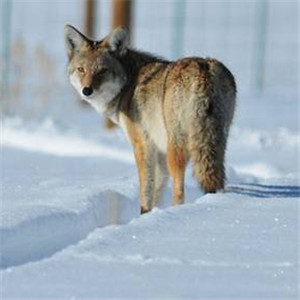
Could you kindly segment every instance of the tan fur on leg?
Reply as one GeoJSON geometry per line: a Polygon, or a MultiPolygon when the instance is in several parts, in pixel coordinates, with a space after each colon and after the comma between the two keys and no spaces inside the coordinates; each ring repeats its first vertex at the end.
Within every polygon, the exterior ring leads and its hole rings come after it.
{"type": "Polygon", "coordinates": [[[187,162],[186,156],[184,151],[182,147],[178,147],[173,141],[169,141],[168,146],[167,157],[170,174],[173,180],[173,200],[172,205],[182,204],[185,200],[184,183],[185,170],[187,162]]]}

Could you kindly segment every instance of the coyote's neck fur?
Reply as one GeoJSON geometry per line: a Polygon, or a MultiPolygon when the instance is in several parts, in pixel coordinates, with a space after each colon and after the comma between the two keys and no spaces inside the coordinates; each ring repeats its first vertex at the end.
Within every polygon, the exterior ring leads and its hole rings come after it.
{"type": "Polygon", "coordinates": [[[137,84],[141,69],[142,69],[148,65],[159,63],[160,65],[160,70],[167,66],[170,62],[152,54],[140,51],[133,49],[128,49],[125,55],[119,58],[119,60],[124,69],[126,73],[127,81],[123,87],[117,95],[112,100],[107,103],[105,108],[103,112],[107,117],[111,118],[114,122],[119,123],[119,112],[122,112],[126,114],[126,111],[130,103],[131,98],[134,90],[137,84]]]}

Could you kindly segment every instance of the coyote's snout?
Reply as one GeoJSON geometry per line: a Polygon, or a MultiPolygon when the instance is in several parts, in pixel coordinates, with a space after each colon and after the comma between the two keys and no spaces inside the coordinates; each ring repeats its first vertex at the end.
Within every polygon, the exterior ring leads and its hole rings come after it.
{"type": "Polygon", "coordinates": [[[206,193],[215,192],[224,188],[225,176],[224,161],[227,138],[235,107],[236,89],[234,78],[228,69],[221,63],[214,59],[204,59],[196,57],[186,58],[176,61],[168,61],[149,54],[128,48],[128,38],[126,30],[121,27],[116,29],[108,36],[100,41],[93,41],[88,38],[68,24],[65,28],[65,42],[69,60],[68,71],[71,82],[83,99],[87,101],[98,111],[110,118],[121,126],[129,138],[133,147],[139,175],[141,212],[147,212],[159,201],[170,174],[173,181],[173,204],[180,204],[184,202],[184,177],[186,166],[189,160],[193,162],[195,176],[206,193]]]}

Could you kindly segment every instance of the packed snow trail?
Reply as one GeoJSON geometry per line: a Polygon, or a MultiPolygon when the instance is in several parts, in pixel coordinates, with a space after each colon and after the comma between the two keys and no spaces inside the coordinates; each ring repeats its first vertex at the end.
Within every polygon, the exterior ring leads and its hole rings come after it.
{"type": "Polygon", "coordinates": [[[77,242],[86,236],[96,228],[112,224],[119,224],[127,222],[139,214],[139,208],[136,198],[137,188],[134,173],[132,178],[121,177],[126,190],[117,187],[115,183],[115,172],[122,172],[130,170],[133,166],[120,163],[112,169],[111,166],[112,162],[108,159],[97,159],[63,158],[21,151],[6,147],[2,147],[2,155],[5,159],[2,166],[3,170],[2,178],[4,187],[2,195],[6,201],[1,202],[1,222],[0,226],[1,246],[1,258],[0,267],[5,268],[41,259],[49,256],[67,246],[77,242]]]}
{"type": "Polygon", "coordinates": [[[50,258],[42,261],[4,270],[1,274],[4,288],[3,297],[40,299],[47,298],[74,299],[97,298],[182,298],[245,298],[283,298],[296,299],[298,284],[297,280],[298,258],[296,242],[298,233],[297,225],[299,198],[257,198],[227,193],[201,197],[196,203],[162,210],[156,210],[133,220],[127,225],[116,225],[96,230],[81,242],[62,251],[50,258]],[[14,288],[18,281],[18,289],[14,288]]]}
{"type": "MultiPolygon", "coordinates": [[[[60,250],[83,239],[96,228],[114,224],[123,224],[128,222],[139,215],[138,190],[137,178],[133,164],[112,161],[108,158],[101,156],[96,159],[88,157],[58,156],[55,150],[55,156],[31,152],[17,150],[9,147],[2,147],[3,165],[3,183],[4,187],[2,195],[5,200],[1,202],[1,213],[0,233],[1,239],[1,255],[0,268],[6,268],[34,261],[48,257],[60,250]]],[[[200,190],[191,188],[188,193],[194,198],[200,194],[200,190]]],[[[30,140],[34,139],[31,134],[30,140]]],[[[65,149],[64,153],[70,150],[65,149]]]]}

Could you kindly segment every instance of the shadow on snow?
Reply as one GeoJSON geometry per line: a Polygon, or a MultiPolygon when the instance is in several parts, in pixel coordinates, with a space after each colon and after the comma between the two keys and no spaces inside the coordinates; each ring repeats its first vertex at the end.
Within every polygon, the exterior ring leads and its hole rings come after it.
{"type": "Polygon", "coordinates": [[[252,184],[241,184],[239,185],[230,185],[226,188],[226,192],[231,193],[233,193],[255,197],[264,198],[270,198],[270,197],[274,198],[279,198],[300,197],[300,186],[292,186],[274,185],[252,184]]]}

